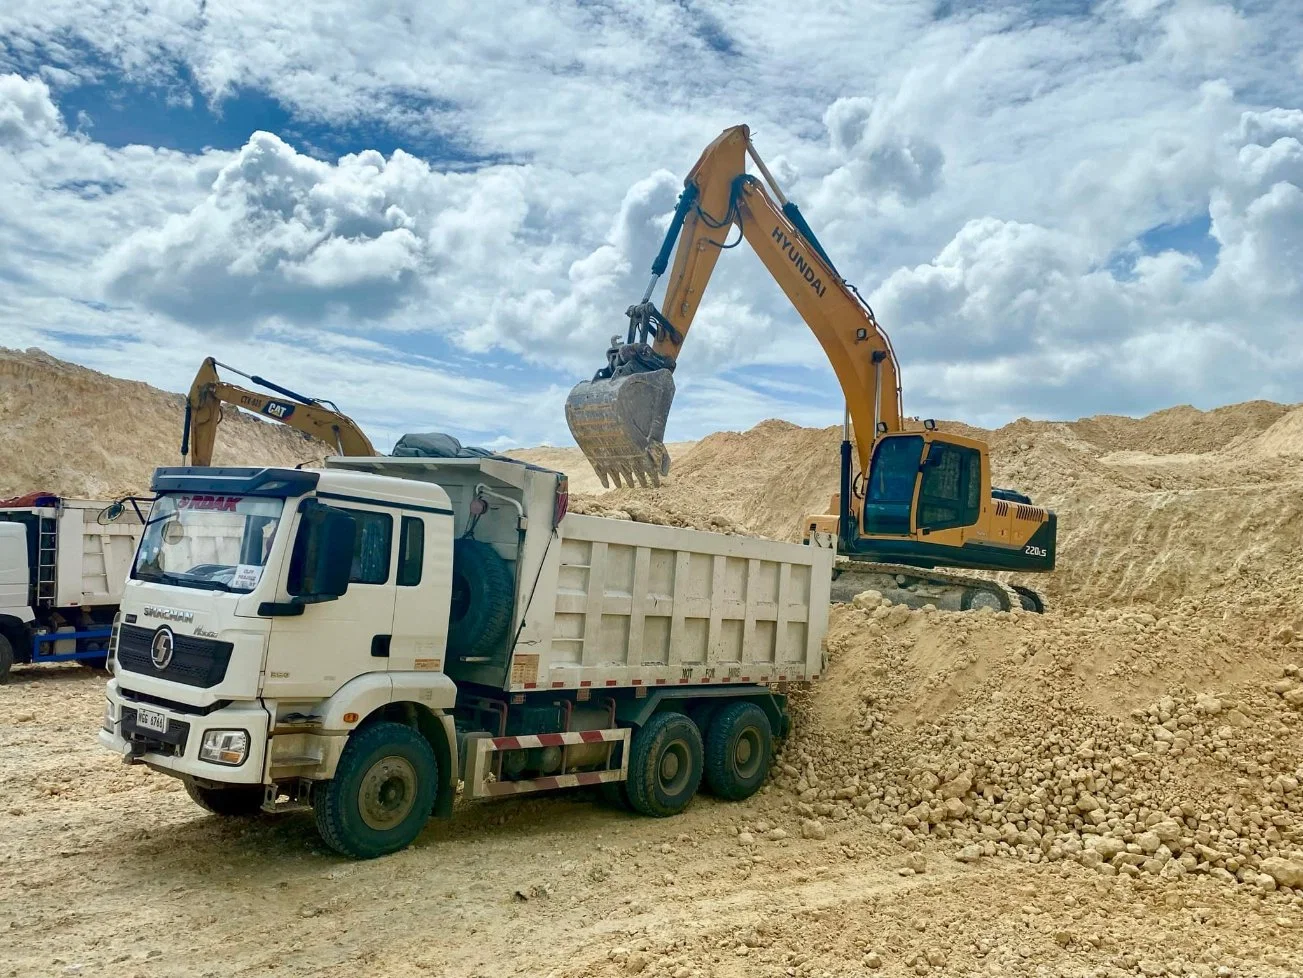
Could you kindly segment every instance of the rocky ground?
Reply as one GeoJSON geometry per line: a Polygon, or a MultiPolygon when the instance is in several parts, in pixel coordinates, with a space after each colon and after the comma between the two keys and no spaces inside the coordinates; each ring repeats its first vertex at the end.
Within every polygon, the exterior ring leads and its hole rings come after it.
{"type": "MultiPolygon", "coordinates": [[[[638,818],[575,794],[461,807],[451,823],[434,823],[412,849],[381,860],[354,864],[322,851],[308,815],[226,821],[196,809],[173,780],[122,764],[93,745],[103,678],[80,668],[20,668],[0,693],[0,781],[6,786],[0,847],[0,975],[207,976],[285,974],[655,976],[1048,975],[1297,976],[1303,955],[1303,891],[1262,883],[1273,863],[1242,884],[1220,873],[1243,847],[1259,848],[1275,823],[1261,810],[1130,811],[1100,773],[1090,787],[1099,806],[1081,814],[1083,791],[1046,791],[1039,761],[1028,757],[1025,796],[996,794],[995,785],[1023,784],[1022,776],[979,762],[956,771],[939,756],[904,778],[889,749],[877,778],[863,776],[868,755],[853,753],[842,771],[831,760],[839,748],[800,738],[787,749],[776,782],[750,803],[728,804],[701,797],[684,816],[664,821],[638,818]],[[1172,863],[1194,854],[1195,869],[1178,874],[1117,857],[1133,853],[1147,860],[1174,844],[1172,863]],[[1063,843],[1074,835],[1094,840],[1095,862],[1063,843]],[[943,813],[950,800],[963,800],[965,815],[943,813]],[[1103,838],[1121,845],[1108,863],[1103,838]],[[997,839],[982,837],[986,825],[999,826],[997,839]]],[[[1268,691],[1260,702],[1235,705],[1256,723],[1259,708],[1284,714],[1284,698],[1268,691]]],[[[1105,766],[1074,757],[1058,780],[1105,766]]],[[[865,707],[848,720],[859,728],[886,709],[865,707]]],[[[1298,795],[1272,804],[1294,816],[1298,795]]],[[[800,708],[809,722],[813,693],[800,708]]]]}

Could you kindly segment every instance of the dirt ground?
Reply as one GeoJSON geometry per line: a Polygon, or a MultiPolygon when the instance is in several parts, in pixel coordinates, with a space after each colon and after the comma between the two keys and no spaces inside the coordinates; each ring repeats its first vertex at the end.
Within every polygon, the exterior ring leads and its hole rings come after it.
{"type": "MultiPolygon", "coordinates": [[[[1140,419],[1101,416],[1068,423],[1019,421],[990,433],[996,483],[1028,491],[1060,514],[1059,570],[1041,580],[1050,613],[953,614],[891,606],[870,592],[832,612],[824,676],[793,696],[794,729],[763,792],[741,805],[700,797],[684,815],[663,821],[632,816],[579,793],[460,806],[450,823],[432,823],[411,850],[366,863],[327,854],[307,813],[227,821],[197,809],[174,780],[123,764],[95,744],[105,676],[77,667],[16,667],[0,705],[0,976],[433,975],[653,976],[657,978],[981,975],[1045,978],[1181,975],[1233,978],[1303,977],[1303,424],[1303,407],[1254,402],[1205,412],[1179,407],[1140,419]]],[[[531,449],[532,460],[572,471],[577,511],[792,539],[802,513],[822,510],[835,484],[837,429],[810,430],[771,420],[748,432],[722,432],[677,449],[671,481],[657,490],[600,492],[571,449],[531,449]]],[[[0,360],[0,421],[22,490],[45,471],[35,449],[48,432],[72,431],[65,398],[35,430],[12,428],[7,408],[32,416],[44,371],[63,369],[29,353],[0,360]]],[[[151,462],[141,457],[103,475],[48,470],[50,489],[72,493],[133,486],[151,462]]],[[[271,462],[307,451],[282,431],[252,422],[230,429],[271,462]]],[[[151,409],[114,427],[148,426],[161,452],[180,425],[177,400],[159,393],[151,409]]]]}
{"type": "Polygon", "coordinates": [[[6,786],[0,847],[0,975],[197,976],[275,974],[433,976],[796,975],[1297,975],[1303,956],[1303,910],[1300,897],[1230,885],[1200,875],[1174,882],[1099,875],[1075,863],[1041,864],[998,858],[965,865],[946,843],[902,844],[880,827],[832,821],[822,839],[802,838],[799,815],[778,787],[740,806],[701,797],[684,816],[664,821],[639,818],[575,795],[462,806],[451,823],[433,823],[412,849],[384,859],[357,864],[325,853],[306,814],[227,821],[194,808],[174,780],[119,763],[94,744],[103,677],[83,668],[20,668],[0,693],[0,781],[6,786]]]}

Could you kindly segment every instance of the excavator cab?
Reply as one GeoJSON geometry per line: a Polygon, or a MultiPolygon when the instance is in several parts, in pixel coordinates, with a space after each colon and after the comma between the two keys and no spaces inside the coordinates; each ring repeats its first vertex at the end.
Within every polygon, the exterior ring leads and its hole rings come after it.
{"type": "MultiPolygon", "coordinates": [[[[927,430],[880,435],[874,446],[867,477],[845,475],[843,485],[851,486],[849,505],[843,506],[841,493],[833,496],[829,513],[806,517],[804,527],[807,542],[815,532],[838,534],[841,552],[852,557],[921,567],[956,566],[993,570],[1052,571],[1055,562],[1056,522],[1054,514],[1032,504],[1025,496],[990,487],[989,457],[980,442],[955,434],[927,430]]],[[[850,466],[850,452],[844,452],[845,465],[850,466]]]]}

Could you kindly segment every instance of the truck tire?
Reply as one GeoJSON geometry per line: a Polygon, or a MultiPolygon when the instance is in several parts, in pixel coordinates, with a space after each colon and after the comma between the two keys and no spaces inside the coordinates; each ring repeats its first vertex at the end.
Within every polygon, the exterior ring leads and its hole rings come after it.
{"type": "Polygon", "coordinates": [[[14,652],[12,644],[8,636],[0,631],[0,683],[4,683],[8,676],[14,661],[14,652]]]}
{"type": "Polygon", "coordinates": [[[514,581],[508,564],[489,544],[471,539],[460,539],[454,542],[448,645],[454,652],[466,655],[488,655],[500,651],[513,614],[514,581]]]}
{"type": "Polygon", "coordinates": [[[685,715],[675,712],[657,713],[633,735],[628,772],[627,791],[631,805],[636,812],[655,817],[668,817],[683,811],[692,800],[701,782],[703,770],[703,751],[701,735],[696,725],[685,715]]]}
{"type": "Polygon", "coordinates": [[[376,722],[353,732],[344,748],[333,779],[318,786],[312,803],[320,837],[333,849],[352,858],[368,859],[395,852],[409,845],[420,833],[432,810],[437,790],[438,765],[432,748],[419,732],[397,722],[376,722]]]}
{"type": "Polygon", "coordinates": [[[264,797],[263,785],[234,785],[222,787],[208,787],[197,784],[192,778],[186,777],[183,781],[187,795],[200,807],[213,814],[226,817],[250,816],[260,812],[264,797]]]}
{"type": "Polygon", "coordinates": [[[713,794],[727,800],[741,800],[752,796],[763,784],[768,774],[772,755],[772,729],[767,714],[753,703],[743,701],[730,704],[715,714],[707,729],[705,748],[704,780],[713,794]]]}

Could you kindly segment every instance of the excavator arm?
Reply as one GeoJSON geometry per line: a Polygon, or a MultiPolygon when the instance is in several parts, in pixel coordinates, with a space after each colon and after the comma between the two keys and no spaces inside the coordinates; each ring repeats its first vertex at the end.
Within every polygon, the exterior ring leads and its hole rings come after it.
{"type": "Polygon", "coordinates": [[[823,348],[843,390],[849,424],[853,427],[860,471],[867,471],[876,434],[901,430],[902,414],[898,364],[890,343],[867,304],[838,273],[795,205],[785,200],[751,143],[748,126],[727,129],[706,150],[690,172],[642,301],[628,310],[630,324],[625,338],[613,337],[606,367],[572,391],[566,409],[571,432],[603,482],[657,484],[670,465],[663,443],[665,421],[674,393],[672,373],[721,251],[737,244],[726,240],[735,228],[757,254],[823,348]],[[675,259],[661,310],[650,301],[652,292],[673,251],[675,259]],[[771,189],[745,170],[746,155],[750,155],[771,189]]]}
{"type": "Polygon", "coordinates": [[[189,455],[189,465],[211,466],[217,429],[222,417],[222,404],[229,404],[291,427],[322,441],[342,456],[374,456],[378,454],[369,440],[353,420],[339,412],[333,404],[301,395],[254,375],[247,375],[210,357],[203,361],[187,397],[181,452],[184,460],[189,455]],[[254,383],[284,395],[280,398],[253,391],[222,381],[216,371],[219,366],[246,377],[254,383]]]}

